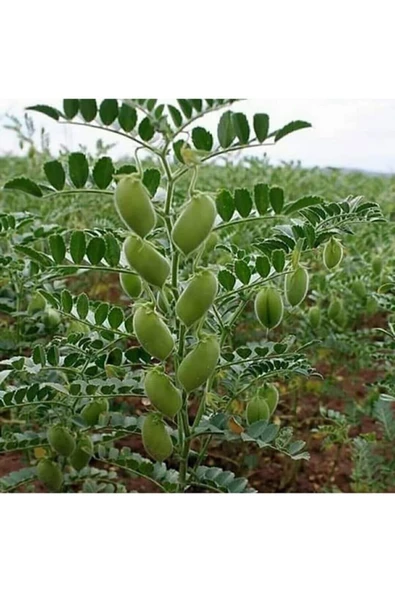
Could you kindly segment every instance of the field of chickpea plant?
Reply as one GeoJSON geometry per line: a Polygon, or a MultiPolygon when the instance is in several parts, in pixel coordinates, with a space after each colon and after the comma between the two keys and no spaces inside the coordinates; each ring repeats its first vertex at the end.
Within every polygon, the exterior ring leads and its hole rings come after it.
{"type": "Polygon", "coordinates": [[[117,493],[395,492],[395,334],[394,177],[326,169],[303,169],[298,162],[273,166],[265,154],[271,144],[285,142],[290,134],[309,133],[310,121],[284,121],[283,127],[272,129],[269,112],[246,118],[242,104],[233,99],[181,99],[168,106],[151,99],[65,99],[61,109],[43,104],[30,108],[23,123],[12,122],[27,155],[0,158],[0,492],[117,493]],[[82,125],[103,130],[95,153],[50,150],[44,133],[41,143],[33,140],[33,128],[45,122],[44,115],[69,126],[82,125]],[[113,161],[107,144],[120,136],[130,139],[130,160],[113,161]],[[215,134],[204,127],[204,114],[217,113],[215,134]],[[261,146],[262,156],[248,157],[250,146],[261,146]]]}

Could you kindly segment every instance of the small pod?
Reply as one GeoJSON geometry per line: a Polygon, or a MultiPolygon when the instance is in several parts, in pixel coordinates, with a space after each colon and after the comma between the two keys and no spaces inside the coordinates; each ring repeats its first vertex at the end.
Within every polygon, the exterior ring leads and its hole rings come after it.
{"type": "Polygon", "coordinates": [[[107,413],[109,406],[107,399],[102,398],[98,398],[93,400],[86,405],[81,411],[81,415],[86,424],[91,427],[97,425],[99,418],[101,414],[107,413]]]}
{"type": "Polygon", "coordinates": [[[86,467],[89,463],[93,455],[94,447],[91,438],[87,435],[82,435],[78,442],[74,451],[71,455],[69,460],[71,465],[75,470],[79,471],[86,467]]]}
{"type": "Polygon", "coordinates": [[[155,408],[164,415],[172,418],[179,412],[182,406],[182,398],[180,390],[176,388],[168,376],[163,372],[156,368],[152,368],[145,376],[144,386],[145,394],[155,408]]]}
{"type": "Polygon", "coordinates": [[[75,448],[76,444],[75,439],[71,433],[68,429],[61,425],[55,425],[50,427],[47,431],[47,438],[50,445],[57,453],[61,455],[66,457],[70,456],[73,452],[75,448]]]}
{"type": "Polygon", "coordinates": [[[129,298],[134,299],[138,298],[142,291],[142,283],[140,278],[137,274],[127,273],[120,273],[119,277],[121,286],[124,292],[129,298]]]}
{"type": "Polygon", "coordinates": [[[359,298],[363,300],[366,296],[366,293],[367,295],[365,283],[360,279],[358,279],[353,282],[352,286],[352,290],[355,295],[359,298]]]}
{"type": "Polygon", "coordinates": [[[156,287],[161,288],[169,275],[170,271],[170,266],[166,258],[161,255],[149,242],[144,240],[137,236],[131,235],[124,241],[124,252],[129,265],[148,283],[156,287]]]}
{"type": "Polygon", "coordinates": [[[218,289],[218,284],[216,276],[210,270],[204,270],[196,274],[191,280],[179,298],[176,305],[176,313],[178,317],[187,327],[191,326],[205,315],[212,305],[216,296],[218,289]]]}
{"type": "Polygon", "coordinates": [[[119,181],[114,194],[114,200],[116,209],[120,217],[127,227],[143,238],[156,226],[156,214],[151,201],[151,197],[147,189],[142,182],[139,175],[136,173],[125,176],[119,181]]]}
{"type": "Polygon", "coordinates": [[[333,269],[339,265],[343,257],[343,248],[341,244],[338,240],[333,237],[331,237],[329,241],[325,244],[323,255],[323,260],[325,267],[329,270],[333,269]]]}
{"type": "Polygon", "coordinates": [[[318,328],[321,322],[321,312],[319,307],[317,306],[312,306],[309,310],[308,315],[308,319],[311,326],[311,327],[315,329],[318,328]]]}
{"type": "Polygon", "coordinates": [[[258,392],[258,396],[264,400],[268,406],[271,415],[274,413],[278,405],[279,399],[279,394],[278,390],[275,385],[271,384],[265,384],[258,392]]]}
{"type": "Polygon", "coordinates": [[[145,416],[142,426],[142,438],[144,447],[146,451],[152,458],[158,462],[162,462],[172,455],[173,451],[173,446],[171,438],[166,429],[166,425],[162,418],[157,413],[151,413],[145,416]]]}
{"type": "Polygon", "coordinates": [[[220,357],[220,347],[216,337],[213,335],[204,335],[195,347],[182,361],[178,369],[177,377],[180,383],[188,393],[198,388],[206,382],[213,373],[220,357]]]}
{"type": "Polygon", "coordinates": [[[53,492],[59,492],[62,486],[63,480],[63,475],[61,470],[58,464],[48,459],[42,459],[37,465],[36,470],[38,479],[47,486],[48,489],[53,492]]]}
{"type": "Polygon", "coordinates": [[[215,204],[211,197],[204,193],[196,192],[187,203],[176,222],[172,231],[172,240],[176,247],[186,256],[195,251],[208,237],[213,227],[217,213],[215,204]]]}
{"type": "Polygon", "coordinates": [[[342,301],[336,298],[331,301],[329,306],[328,309],[328,318],[333,321],[336,321],[339,316],[342,313],[343,309],[343,305],[342,301]]]}
{"type": "Polygon", "coordinates": [[[293,307],[299,306],[304,300],[307,294],[309,286],[309,278],[307,270],[300,266],[295,270],[289,274],[285,276],[285,293],[288,303],[293,307]]]}
{"type": "Polygon", "coordinates": [[[141,346],[153,357],[163,361],[168,357],[173,350],[174,346],[174,339],[170,331],[162,319],[150,306],[145,305],[141,305],[136,308],[133,320],[133,327],[134,333],[141,346]]]}
{"type": "Polygon", "coordinates": [[[33,314],[37,312],[42,311],[46,308],[46,301],[44,297],[38,292],[36,292],[33,296],[29,303],[27,310],[28,314],[33,314]]]}
{"type": "Polygon", "coordinates": [[[268,288],[264,288],[258,292],[255,301],[255,313],[258,320],[264,328],[271,329],[276,327],[281,323],[283,316],[283,303],[281,295],[275,288],[270,287],[268,288]]]}
{"type": "Polygon", "coordinates": [[[248,403],[246,409],[246,416],[248,424],[250,425],[258,421],[265,420],[269,420],[270,416],[270,412],[269,407],[267,403],[262,397],[256,396],[251,399],[248,403]]]}
{"type": "Polygon", "coordinates": [[[50,330],[56,329],[59,325],[61,321],[61,317],[58,311],[52,307],[48,307],[45,312],[44,314],[43,321],[46,328],[50,330]]]}

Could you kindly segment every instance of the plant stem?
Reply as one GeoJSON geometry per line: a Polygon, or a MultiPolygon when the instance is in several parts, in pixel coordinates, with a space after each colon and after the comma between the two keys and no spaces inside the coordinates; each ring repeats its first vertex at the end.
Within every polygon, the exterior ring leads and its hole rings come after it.
{"type": "Polygon", "coordinates": [[[293,272],[291,269],[290,271],[278,273],[256,281],[251,284],[245,285],[238,289],[234,290],[216,298],[215,302],[220,302],[226,298],[240,293],[246,290],[253,289],[266,283],[270,281],[286,275],[293,272]]]}
{"type": "Polygon", "coordinates": [[[178,273],[179,257],[179,253],[176,249],[173,254],[172,265],[172,285],[173,289],[177,290],[178,282],[178,273]]]}
{"type": "Polygon", "coordinates": [[[279,219],[283,219],[285,216],[256,216],[254,217],[240,218],[223,223],[220,224],[212,230],[217,231],[236,225],[253,222],[265,221],[269,221],[279,219]]]}
{"type": "MultiPolygon", "coordinates": [[[[158,155],[158,151],[152,147],[152,146],[141,140],[124,132],[110,128],[106,128],[106,131],[119,135],[128,139],[135,142],[146,149],[155,154],[158,155]]],[[[88,127],[102,131],[103,131],[103,127],[99,125],[90,124],[90,123],[71,121],[60,121],[59,123],[64,125],[66,124],[70,125],[74,125],[88,127]]]]}
{"type": "Polygon", "coordinates": [[[197,413],[192,426],[192,436],[194,430],[198,425],[204,413],[206,405],[206,388],[202,394],[200,402],[197,413]]]}
{"type": "MultiPolygon", "coordinates": [[[[248,148],[259,147],[265,148],[268,146],[272,146],[275,144],[272,142],[266,144],[256,143],[255,144],[253,140],[250,144],[244,145],[238,145],[234,146],[224,149],[219,150],[210,154],[206,157],[202,159],[202,163],[206,162],[212,159],[226,154],[232,152],[248,148]]],[[[174,176],[174,179],[177,180],[186,174],[190,170],[188,166],[187,168],[182,168],[177,171],[174,176]]]]}

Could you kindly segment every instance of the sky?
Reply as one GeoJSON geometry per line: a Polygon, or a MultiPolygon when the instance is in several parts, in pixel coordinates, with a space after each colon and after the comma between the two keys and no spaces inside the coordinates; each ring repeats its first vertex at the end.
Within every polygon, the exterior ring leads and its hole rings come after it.
{"type": "MultiPolygon", "coordinates": [[[[244,152],[254,156],[264,155],[265,150],[272,163],[299,161],[304,167],[320,166],[361,169],[374,172],[395,173],[395,99],[340,99],[336,100],[298,99],[247,99],[232,107],[233,110],[244,111],[251,122],[254,113],[267,113],[270,117],[271,129],[275,129],[295,119],[305,120],[312,123],[313,128],[294,133],[280,141],[276,146],[249,150],[244,152]]],[[[96,142],[100,137],[107,143],[118,143],[111,153],[112,157],[125,156],[130,152],[131,143],[110,133],[69,125],[62,125],[38,113],[32,113],[37,128],[44,126],[50,136],[52,153],[56,154],[61,144],[65,144],[72,150],[78,150],[80,144],[93,150],[96,142]]],[[[10,153],[20,153],[15,133],[3,129],[6,113],[22,118],[26,106],[37,104],[48,104],[61,107],[61,101],[57,99],[34,98],[32,99],[0,99],[0,154],[10,153]]],[[[200,123],[214,132],[218,121],[218,113],[206,117],[200,123]]]]}

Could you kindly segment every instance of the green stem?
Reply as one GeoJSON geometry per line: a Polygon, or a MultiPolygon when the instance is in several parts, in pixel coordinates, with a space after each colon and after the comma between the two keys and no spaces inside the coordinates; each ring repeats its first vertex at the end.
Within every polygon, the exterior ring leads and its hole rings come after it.
{"type": "Polygon", "coordinates": [[[293,271],[291,269],[290,271],[278,273],[256,281],[251,284],[246,285],[225,294],[216,298],[215,302],[220,302],[226,298],[228,298],[231,296],[236,295],[243,292],[247,290],[251,290],[268,282],[283,276],[287,275],[293,271]]]}
{"type": "MultiPolygon", "coordinates": [[[[55,267],[55,271],[58,270],[71,268],[74,269],[78,269],[94,271],[102,271],[114,273],[123,273],[133,275],[137,273],[127,268],[118,268],[102,266],[84,265],[78,265],[71,262],[67,265],[58,265],[55,267]]],[[[50,279],[55,279],[57,276],[50,276],[50,279]]],[[[65,276],[58,276],[60,277],[67,277],[65,276]]],[[[76,274],[71,274],[74,275],[76,274]]]]}
{"type": "MultiPolygon", "coordinates": [[[[128,134],[112,128],[106,128],[105,132],[106,131],[119,135],[133,141],[158,156],[160,153],[154,148],[152,146],[137,138],[128,134]]],[[[79,122],[71,121],[67,121],[65,122],[58,122],[61,124],[65,124],[81,126],[88,127],[102,131],[103,131],[103,127],[101,126],[88,123],[79,122]]]]}
{"type": "Polygon", "coordinates": [[[184,399],[184,406],[181,412],[181,421],[183,428],[184,437],[181,455],[179,473],[179,477],[178,490],[183,493],[185,490],[187,479],[188,463],[190,448],[190,432],[188,412],[187,401],[187,396],[184,399]]]}
{"type": "Polygon", "coordinates": [[[285,216],[254,216],[256,217],[239,218],[223,223],[219,224],[218,226],[214,228],[214,231],[218,231],[235,225],[253,222],[265,221],[269,221],[279,219],[283,219],[285,216]]]}
{"type": "Polygon", "coordinates": [[[156,306],[156,301],[155,296],[151,288],[147,282],[143,282],[144,288],[144,289],[148,294],[154,306],[156,306]]]}
{"type": "MultiPolygon", "coordinates": [[[[244,145],[238,145],[214,152],[210,154],[206,157],[202,159],[202,163],[206,162],[212,159],[226,154],[234,151],[243,150],[247,148],[262,147],[264,148],[268,146],[272,146],[275,144],[272,142],[266,144],[256,143],[255,144],[253,139],[250,144],[244,145]]],[[[187,167],[178,170],[174,176],[174,180],[177,180],[186,174],[190,169],[187,167]]]]}
{"type": "Polygon", "coordinates": [[[179,337],[178,356],[179,361],[183,358],[184,352],[184,344],[185,340],[186,328],[183,324],[180,324],[179,331],[179,337]]]}
{"type": "Polygon", "coordinates": [[[196,416],[193,423],[191,437],[193,437],[193,433],[194,429],[198,426],[203,415],[205,410],[206,404],[206,388],[202,394],[201,399],[196,416]]]}
{"type": "Polygon", "coordinates": [[[98,194],[114,196],[114,191],[95,189],[76,188],[71,190],[64,190],[51,192],[46,194],[45,197],[54,197],[70,195],[74,195],[79,193],[90,194],[98,194]]]}
{"type": "Polygon", "coordinates": [[[167,190],[165,206],[164,212],[165,216],[169,216],[171,209],[174,190],[174,182],[170,168],[166,158],[164,156],[162,159],[163,166],[167,177],[167,190]]]}
{"type": "Polygon", "coordinates": [[[188,190],[188,196],[191,198],[194,192],[198,174],[198,167],[196,166],[194,166],[192,170],[192,177],[188,190]]]}
{"type": "Polygon", "coordinates": [[[213,311],[216,318],[218,322],[221,329],[221,331],[225,330],[225,327],[223,323],[220,315],[216,306],[214,304],[213,306],[213,311]]]}
{"type": "Polygon", "coordinates": [[[174,250],[172,262],[172,285],[173,289],[177,290],[178,284],[178,274],[179,258],[180,256],[178,251],[174,250]]]}

